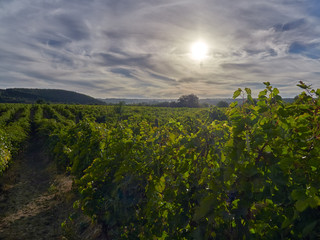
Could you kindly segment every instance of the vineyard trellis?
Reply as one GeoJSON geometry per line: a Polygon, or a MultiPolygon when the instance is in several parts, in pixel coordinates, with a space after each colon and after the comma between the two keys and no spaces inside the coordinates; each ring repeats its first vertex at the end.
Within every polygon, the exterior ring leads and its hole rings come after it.
{"type": "Polygon", "coordinates": [[[301,82],[298,85],[304,90],[292,104],[285,103],[279,95],[279,90],[266,82],[266,89],[260,92],[255,102],[252,97],[251,90],[247,88],[235,91],[234,98],[243,97],[241,103],[232,103],[229,108],[223,109],[213,108],[209,109],[165,108],[124,106],[122,111],[117,111],[116,106],[42,105],[0,104],[0,172],[4,171],[12,157],[30,134],[38,134],[46,139],[47,148],[60,168],[71,173],[75,178],[74,186],[78,189],[78,199],[74,205],[101,225],[110,239],[314,239],[320,238],[320,196],[320,177],[319,173],[320,165],[320,92],[301,82]]]}

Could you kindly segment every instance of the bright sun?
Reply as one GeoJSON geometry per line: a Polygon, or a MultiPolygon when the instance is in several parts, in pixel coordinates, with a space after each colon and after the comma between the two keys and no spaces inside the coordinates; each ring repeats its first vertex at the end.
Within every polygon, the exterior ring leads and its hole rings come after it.
{"type": "Polygon", "coordinates": [[[191,46],[191,55],[193,59],[201,61],[207,57],[208,51],[209,50],[208,46],[205,42],[201,41],[196,41],[198,42],[194,42],[191,46]]]}

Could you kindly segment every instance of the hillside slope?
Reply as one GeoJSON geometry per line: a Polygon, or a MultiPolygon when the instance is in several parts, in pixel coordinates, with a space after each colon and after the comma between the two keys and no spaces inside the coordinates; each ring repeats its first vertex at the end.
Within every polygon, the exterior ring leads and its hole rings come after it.
{"type": "Polygon", "coordinates": [[[51,89],[38,89],[16,88],[9,89],[0,89],[0,103],[35,103],[38,101],[50,103],[54,103],[77,104],[95,104],[97,105],[104,104],[102,101],[86,95],[70,91],[65,90],[51,89]]]}

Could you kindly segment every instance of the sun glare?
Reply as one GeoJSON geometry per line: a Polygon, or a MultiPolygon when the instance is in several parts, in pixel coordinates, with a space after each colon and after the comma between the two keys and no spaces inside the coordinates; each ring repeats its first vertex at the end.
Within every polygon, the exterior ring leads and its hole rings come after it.
{"type": "Polygon", "coordinates": [[[196,60],[200,60],[200,61],[206,58],[208,53],[208,46],[205,42],[201,41],[196,41],[198,42],[194,42],[191,46],[191,57],[196,60]]]}

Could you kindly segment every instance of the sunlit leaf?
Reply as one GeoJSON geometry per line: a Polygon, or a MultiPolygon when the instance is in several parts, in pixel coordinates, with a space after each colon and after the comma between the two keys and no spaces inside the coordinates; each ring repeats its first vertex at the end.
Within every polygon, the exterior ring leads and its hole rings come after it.
{"type": "Polygon", "coordinates": [[[240,97],[240,95],[242,91],[240,88],[239,89],[235,91],[233,95],[233,99],[237,98],[239,95],[240,97]]]}
{"type": "Polygon", "coordinates": [[[246,93],[249,95],[251,95],[251,89],[249,88],[245,88],[246,93]]]}

